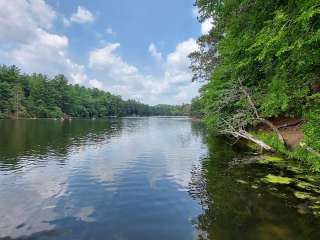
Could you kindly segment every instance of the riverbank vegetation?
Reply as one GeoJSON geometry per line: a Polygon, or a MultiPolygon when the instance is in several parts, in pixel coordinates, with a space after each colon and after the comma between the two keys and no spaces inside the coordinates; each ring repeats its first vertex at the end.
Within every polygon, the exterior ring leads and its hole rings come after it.
{"type": "Polygon", "coordinates": [[[197,0],[196,5],[199,11],[201,22],[211,21],[212,27],[208,34],[201,36],[198,40],[200,50],[191,54],[192,68],[194,75],[194,80],[205,81],[198,98],[194,99],[191,108],[191,114],[197,117],[202,117],[210,128],[221,134],[231,135],[236,138],[243,138],[255,142],[265,149],[284,153],[290,157],[309,161],[315,168],[320,169],[320,41],[320,4],[318,0],[280,1],[268,0],[260,1],[238,0],[197,0]]]}
{"type": "Polygon", "coordinates": [[[73,85],[69,84],[65,76],[61,75],[50,78],[42,74],[27,74],[21,73],[20,69],[15,66],[3,66],[0,66],[0,118],[4,118],[8,117],[13,118],[23,117],[28,118],[66,118],[73,117],[94,118],[110,116],[167,116],[188,115],[189,111],[190,105],[186,104],[177,106],[165,105],[164,104],[153,106],[147,105],[134,100],[124,100],[119,96],[112,95],[111,93],[96,89],[92,89],[77,85],[73,85]]]}

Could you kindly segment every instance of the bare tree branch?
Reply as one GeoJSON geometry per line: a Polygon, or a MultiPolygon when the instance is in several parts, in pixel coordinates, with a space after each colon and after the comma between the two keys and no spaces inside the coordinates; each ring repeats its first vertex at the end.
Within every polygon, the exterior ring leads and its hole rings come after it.
{"type": "Polygon", "coordinates": [[[246,96],[251,107],[254,112],[255,116],[256,116],[257,120],[263,123],[272,129],[276,134],[280,142],[286,147],[287,147],[285,140],[279,130],[273,123],[266,119],[262,118],[259,114],[257,109],[255,106],[254,102],[253,102],[251,97],[247,90],[245,88],[242,83],[242,81],[240,78],[238,79],[240,86],[240,87],[242,91],[245,95],[246,96]]]}

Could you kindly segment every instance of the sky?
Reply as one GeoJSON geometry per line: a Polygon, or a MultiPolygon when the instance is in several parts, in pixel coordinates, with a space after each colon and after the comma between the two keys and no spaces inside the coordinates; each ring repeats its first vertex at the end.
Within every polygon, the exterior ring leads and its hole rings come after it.
{"type": "Polygon", "coordinates": [[[9,65],[14,64],[27,73],[43,73],[51,77],[58,74],[64,74],[70,83],[108,91],[125,99],[134,99],[151,105],[160,104],[176,104],[187,103],[198,94],[200,83],[192,83],[188,55],[198,49],[196,39],[202,34],[207,33],[211,26],[209,22],[199,23],[197,19],[197,10],[193,5],[195,0],[135,0],[45,0],[0,0],[0,63],[9,65]]]}

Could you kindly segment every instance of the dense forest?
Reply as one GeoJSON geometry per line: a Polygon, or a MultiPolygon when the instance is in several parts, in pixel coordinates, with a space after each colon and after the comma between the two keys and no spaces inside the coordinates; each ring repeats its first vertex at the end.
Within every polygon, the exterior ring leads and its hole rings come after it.
{"type": "Polygon", "coordinates": [[[123,100],[120,96],[116,96],[102,90],[86,88],[82,86],[69,84],[65,76],[61,75],[56,76],[51,79],[45,75],[41,74],[27,74],[21,73],[20,69],[15,66],[3,66],[0,66],[0,118],[10,117],[11,118],[23,117],[30,118],[58,118],[79,117],[88,118],[112,116],[166,116],[189,115],[190,105],[186,104],[177,106],[163,105],[150,106],[133,100],[123,100]]]}
{"type": "Polygon", "coordinates": [[[204,82],[199,96],[192,101],[191,114],[204,119],[208,126],[217,133],[254,141],[267,150],[275,150],[285,153],[291,157],[310,161],[319,168],[320,164],[320,29],[320,0],[197,0],[196,5],[200,14],[199,18],[200,22],[211,21],[212,27],[209,33],[202,36],[198,39],[200,50],[190,55],[195,80],[204,82]]]}

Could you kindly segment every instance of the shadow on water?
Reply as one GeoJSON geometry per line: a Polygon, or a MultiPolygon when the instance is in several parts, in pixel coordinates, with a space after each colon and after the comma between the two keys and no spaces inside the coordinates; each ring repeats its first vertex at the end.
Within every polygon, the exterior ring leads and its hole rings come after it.
{"type": "MultiPolygon", "coordinates": [[[[250,239],[258,240],[277,239],[281,240],[294,239],[320,239],[320,219],[307,210],[308,199],[299,199],[293,194],[296,190],[294,186],[276,182],[271,182],[265,181],[266,176],[277,175],[282,175],[284,180],[287,175],[293,177],[287,162],[281,166],[272,164],[261,164],[257,163],[243,164],[234,164],[235,159],[241,159],[253,157],[238,152],[244,149],[236,149],[232,146],[224,139],[220,139],[216,137],[205,137],[204,140],[207,144],[209,150],[207,156],[202,159],[202,168],[193,172],[192,181],[190,185],[190,194],[201,203],[204,212],[193,222],[199,232],[199,239],[250,239]]],[[[315,197],[319,205],[320,198],[319,191],[315,197]]]]}
{"type": "MultiPolygon", "coordinates": [[[[65,156],[70,150],[70,148],[77,148],[92,143],[97,144],[120,134],[122,121],[118,119],[108,119],[98,120],[76,119],[72,121],[58,121],[50,119],[43,119],[39,120],[0,120],[0,131],[1,135],[0,140],[0,168],[7,168],[12,169],[22,167],[18,164],[28,156],[32,156],[34,160],[40,160],[47,157],[48,155],[53,154],[56,156],[60,156],[59,160],[63,161],[65,156]]],[[[30,159],[28,159],[28,164],[30,164],[30,159]]]]}

